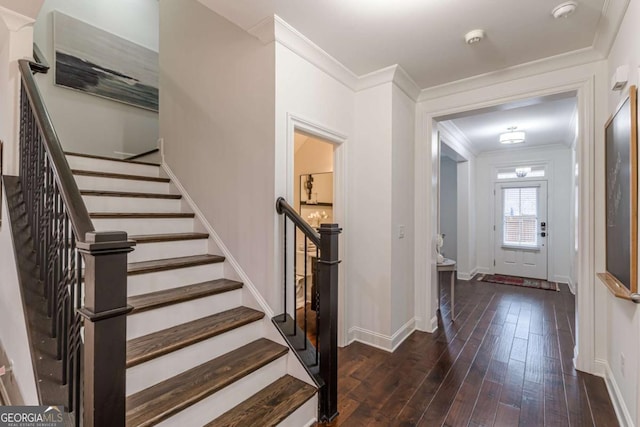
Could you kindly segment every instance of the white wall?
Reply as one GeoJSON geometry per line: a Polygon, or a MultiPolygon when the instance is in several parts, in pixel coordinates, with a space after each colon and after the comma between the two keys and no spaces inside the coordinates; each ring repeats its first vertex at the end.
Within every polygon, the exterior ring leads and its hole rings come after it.
{"type": "MultiPolygon", "coordinates": [[[[415,133],[415,102],[404,93],[397,85],[392,84],[392,156],[391,160],[392,174],[391,205],[392,209],[391,226],[392,255],[391,262],[391,333],[392,337],[391,344],[394,348],[413,331],[415,323],[414,302],[415,289],[413,280],[414,260],[414,170],[413,166],[415,133]],[[400,227],[404,227],[403,236],[400,235],[400,227]]],[[[375,232],[375,228],[370,231],[375,232]]]]}
{"type": "Polygon", "coordinates": [[[0,284],[0,346],[3,346],[8,356],[13,362],[14,375],[25,405],[37,405],[39,401],[26,326],[26,321],[22,307],[22,299],[18,279],[17,267],[11,232],[6,200],[6,192],[4,192],[1,202],[2,216],[2,226],[0,230],[0,284]]]}
{"type": "Polygon", "coordinates": [[[52,11],[56,10],[150,49],[158,51],[159,45],[159,13],[157,0],[47,0],[42,7],[34,28],[34,40],[43,53],[52,68],[48,74],[37,76],[39,86],[61,142],[65,150],[82,152],[117,157],[116,151],[136,154],[157,147],[158,131],[158,113],[54,85],[53,24],[52,11]]]}
{"type": "Polygon", "coordinates": [[[353,310],[350,338],[385,346],[384,337],[391,337],[391,308],[390,304],[392,276],[392,210],[390,201],[392,196],[392,165],[390,161],[392,157],[392,83],[388,83],[358,92],[356,96],[356,137],[350,151],[349,184],[349,195],[350,201],[348,226],[351,232],[347,256],[349,265],[347,279],[350,287],[349,300],[349,310],[353,310]]]}
{"type": "Polygon", "coordinates": [[[477,159],[476,184],[476,237],[478,270],[484,272],[492,272],[494,251],[493,244],[493,217],[494,203],[486,202],[494,200],[493,192],[495,184],[494,176],[496,167],[547,163],[548,199],[548,239],[548,280],[567,283],[570,275],[570,264],[573,253],[570,241],[570,225],[573,208],[571,204],[571,178],[572,168],[571,151],[568,147],[558,146],[554,148],[539,148],[510,150],[479,155],[477,159]]]}
{"type": "Polygon", "coordinates": [[[165,160],[251,281],[275,312],[281,308],[280,296],[281,282],[274,281],[275,259],[275,163],[274,134],[275,59],[273,43],[267,46],[194,0],[180,1],[160,0],[161,31],[160,36],[160,133],[164,140],[165,160]]]}
{"type": "Polygon", "coordinates": [[[457,205],[458,199],[458,184],[457,180],[458,170],[458,166],[457,162],[445,156],[441,155],[440,160],[440,233],[445,235],[442,251],[443,256],[452,259],[457,259],[457,246],[458,236],[457,229],[458,217],[457,219],[458,209],[457,205]]]}
{"type": "MultiPolygon", "coordinates": [[[[640,425],[640,339],[640,308],[636,305],[624,300],[618,299],[606,292],[600,304],[604,306],[595,322],[603,324],[606,349],[600,355],[606,362],[621,394],[631,419],[635,425],[640,425]],[[621,364],[621,354],[626,360],[624,373],[621,364]]],[[[640,19],[640,2],[632,0],[629,4],[626,14],[608,58],[608,65],[607,82],[616,68],[622,65],[629,65],[629,85],[638,85],[640,81],[640,39],[637,32],[640,19]]],[[[603,122],[613,113],[622,99],[628,95],[628,86],[619,92],[608,91],[608,110],[606,116],[601,118],[603,122]]],[[[604,156],[604,151],[601,147],[595,162],[603,162],[604,156]]],[[[598,271],[603,271],[604,265],[604,255],[598,271]]],[[[600,177],[604,181],[604,174],[600,177]]]]}

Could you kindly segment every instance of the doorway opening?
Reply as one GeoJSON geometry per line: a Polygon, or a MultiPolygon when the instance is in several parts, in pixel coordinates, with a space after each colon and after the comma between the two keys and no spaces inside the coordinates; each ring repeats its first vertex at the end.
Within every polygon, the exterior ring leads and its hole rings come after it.
{"type": "MultiPolygon", "coordinates": [[[[334,168],[335,144],[329,141],[295,129],[294,133],[293,178],[294,208],[304,221],[317,230],[321,224],[334,223],[334,206],[335,202],[334,191],[334,168]]],[[[317,272],[318,250],[298,229],[293,242],[295,248],[294,271],[296,320],[300,329],[307,332],[307,337],[312,344],[316,346],[317,318],[316,286],[317,272]]]]}

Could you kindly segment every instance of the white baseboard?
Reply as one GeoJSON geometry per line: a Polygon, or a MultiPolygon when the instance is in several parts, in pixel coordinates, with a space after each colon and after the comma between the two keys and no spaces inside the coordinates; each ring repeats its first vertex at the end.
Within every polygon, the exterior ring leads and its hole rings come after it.
{"type": "Polygon", "coordinates": [[[576,294],[576,286],[571,277],[567,278],[569,279],[568,282],[567,281],[571,293],[574,295],[576,294]]]}
{"type": "Polygon", "coordinates": [[[624,427],[635,427],[633,420],[624,400],[620,389],[618,386],[612,371],[607,361],[600,359],[595,359],[594,364],[595,374],[604,378],[606,386],[617,416],[619,424],[624,427]]]}
{"type": "Polygon", "coordinates": [[[205,228],[228,262],[234,271],[254,298],[261,309],[269,319],[274,318],[274,312],[259,292],[251,280],[231,253],[222,240],[208,221],[202,212],[195,203],[177,177],[173,172],[169,166],[164,160],[164,152],[163,157],[162,167],[172,182],[182,194],[183,198],[195,214],[197,218],[205,228]]]}
{"type": "Polygon", "coordinates": [[[476,271],[476,274],[490,274],[492,273],[492,269],[487,267],[477,267],[475,271],[476,271]]]}
{"type": "Polygon", "coordinates": [[[438,320],[437,316],[435,316],[431,319],[430,324],[430,331],[427,332],[434,333],[438,328],[438,320]]]}
{"type": "Polygon", "coordinates": [[[474,268],[471,272],[466,272],[458,271],[457,274],[457,278],[460,280],[468,281],[472,279],[478,273],[478,269],[474,268]]]}
{"type": "Polygon", "coordinates": [[[416,330],[416,319],[412,318],[391,336],[382,334],[358,327],[353,327],[348,330],[349,342],[357,341],[370,346],[389,352],[395,351],[400,344],[416,330]]]}

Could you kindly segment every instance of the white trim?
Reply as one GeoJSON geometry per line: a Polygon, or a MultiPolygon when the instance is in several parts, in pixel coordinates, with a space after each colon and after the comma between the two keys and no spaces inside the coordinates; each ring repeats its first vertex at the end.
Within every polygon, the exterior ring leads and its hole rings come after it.
{"type": "Polygon", "coordinates": [[[620,425],[623,427],[635,427],[633,420],[624,400],[623,395],[616,381],[610,366],[606,360],[596,359],[594,363],[595,374],[601,377],[605,380],[605,383],[620,425]]]}
{"type": "Polygon", "coordinates": [[[600,53],[603,58],[608,57],[629,4],[631,0],[605,0],[603,5],[600,19],[593,43],[593,48],[600,53]]]}
{"type": "Polygon", "coordinates": [[[312,64],[352,90],[356,90],[358,78],[354,73],[333,57],[277,15],[266,18],[255,26],[248,30],[248,33],[257,38],[263,43],[266,44],[276,41],[312,64]]]}
{"type": "Polygon", "coordinates": [[[441,139],[444,139],[446,144],[460,154],[460,148],[468,152],[477,157],[478,153],[473,147],[472,143],[468,138],[458,127],[453,121],[443,121],[438,123],[438,129],[441,133],[441,139]]]}
{"type": "MultiPolygon", "coordinates": [[[[349,140],[347,135],[332,129],[328,126],[316,123],[308,119],[289,112],[287,118],[286,165],[286,196],[288,200],[294,200],[294,165],[295,131],[299,130],[335,144],[334,157],[334,221],[344,227],[346,223],[348,211],[347,201],[348,197],[348,187],[347,148],[345,143],[349,140]]],[[[348,247],[347,233],[342,233],[339,238],[341,263],[339,267],[338,308],[338,345],[342,347],[348,345],[348,326],[347,317],[348,297],[346,275],[347,267],[349,262],[346,256],[348,247]]]]}
{"type": "Polygon", "coordinates": [[[571,286],[570,284],[571,280],[569,276],[558,275],[554,275],[552,278],[551,276],[549,281],[565,284],[567,284],[571,290],[571,286]]]}
{"type": "MultiPolygon", "coordinates": [[[[517,146],[509,147],[508,151],[511,152],[516,151],[520,152],[525,151],[537,152],[537,151],[560,150],[570,150],[571,148],[565,144],[559,143],[552,143],[550,144],[545,144],[533,146],[517,146]]],[[[477,157],[490,157],[494,155],[503,154],[507,151],[504,149],[496,149],[498,150],[493,150],[481,152],[477,157]]],[[[522,164],[526,164],[531,162],[521,162],[522,164]]]]}
{"type": "MultiPolygon", "coordinates": [[[[602,139],[601,133],[596,133],[595,122],[596,103],[594,99],[597,86],[596,77],[600,83],[605,68],[602,62],[575,67],[559,69],[546,73],[516,79],[513,74],[497,75],[488,80],[494,83],[469,92],[469,84],[451,84],[444,93],[453,94],[418,103],[416,111],[415,184],[415,283],[416,295],[415,315],[423,320],[434,317],[437,307],[433,288],[435,272],[435,238],[436,228],[433,222],[436,201],[437,169],[434,164],[437,144],[436,118],[489,107],[530,98],[575,91],[578,99],[580,127],[579,131],[580,205],[579,227],[582,238],[580,242],[578,280],[580,289],[576,297],[579,351],[576,358],[576,368],[592,373],[595,349],[594,301],[595,253],[594,182],[595,166],[593,161],[596,142],[602,139]]],[[[425,330],[430,326],[422,323],[417,326],[425,330]]],[[[487,268],[479,267],[477,272],[483,272],[487,268]]]]}
{"type": "MultiPolygon", "coordinates": [[[[349,329],[349,343],[356,341],[388,352],[393,352],[416,330],[416,318],[412,318],[402,326],[391,336],[372,331],[355,326],[349,329]]],[[[436,329],[437,327],[437,317],[436,319],[436,329]]]]}
{"type": "Polygon", "coordinates": [[[0,6],[0,17],[3,21],[7,27],[10,32],[16,32],[22,29],[35,23],[35,19],[21,14],[10,9],[0,6]]]}
{"type": "Polygon", "coordinates": [[[567,284],[569,287],[570,292],[575,296],[576,294],[576,285],[573,281],[571,277],[569,275],[567,284]]]}
{"type": "Polygon", "coordinates": [[[249,290],[252,295],[255,299],[267,318],[270,319],[274,317],[274,312],[257,289],[249,277],[244,271],[227,247],[190,196],[184,187],[164,159],[164,153],[162,153],[162,163],[161,167],[171,180],[181,194],[184,200],[194,212],[197,218],[205,228],[228,262],[243,283],[245,288],[249,290]]]}
{"type": "Polygon", "coordinates": [[[433,317],[432,318],[430,322],[430,329],[425,332],[428,332],[432,333],[435,332],[438,328],[438,319],[437,315],[433,317]]]}
{"type": "Polygon", "coordinates": [[[456,277],[458,280],[469,281],[474,277],[477,271],[477,268],[470,272],[466,272],[458,271],[456,277]]]}

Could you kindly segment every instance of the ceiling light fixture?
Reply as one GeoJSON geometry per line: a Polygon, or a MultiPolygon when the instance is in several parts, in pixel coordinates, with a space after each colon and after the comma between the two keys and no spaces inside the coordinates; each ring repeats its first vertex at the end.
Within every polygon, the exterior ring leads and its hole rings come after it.
{"type": "Polygon", "coordinates": [[[552,11],[552,16],[557,19],[561,18],[565,18],[569,16],[574,13],[578,5],[576,1],[569,1],[562,3],[555,7],[552,11]]]}
{"type": "Polygon", "coordinates": [[[485,36],[485,34],[484,30],[480,29],[476,29],[469,32],[465,35],[465,39],[466,43],[470,45],[473,44],[480,42],[485,36]]]}
{"type": "Polygon", "coordinates": [[[514,144],[523,143],[525,140],[525,131],[516,131],[517,127],[513,126],[508,128],[509,132],[504,133],[500,135],[499,140],[500,144],[514,144]]]}

